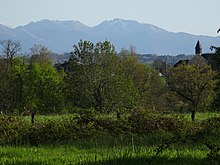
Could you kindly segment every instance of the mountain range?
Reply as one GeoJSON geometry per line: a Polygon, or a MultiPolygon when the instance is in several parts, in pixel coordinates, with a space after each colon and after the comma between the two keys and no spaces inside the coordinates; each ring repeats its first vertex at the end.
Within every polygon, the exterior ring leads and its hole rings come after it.
{"type": "Polygon", "coordinates": [[[95,42],[108,40],[115,46],[117,51],[119,51],[123,48],[127,48],[131,45],[136,47],[137,52],[141,54],[175,55],[182,54],[194,54],[194,48],[197,40],[200,40],[204,52],[210,52],[210,45],[220,46],[220,37],[215,37],[199,35],[195,35],[187,33],[181,32],[177,33],[171,32],[156,26],[150,24],[142,23],[133,20],[113,19],[114,20],[105,21],[93,27],[87,26],[78,21],[66,21],[48,20],[44,20],[33,22],[23,26],[19,26],[15,28],[10,28],[6,26],[0,24],[0,40],[4,40],[9,39],[13,40],[20,41],[24,52],[31,48],[35,44],[39,44],[43,45],[47,47],[54,52],[59,53],[69,52],[73,50],[73,45],[77,44],[81,40],[79,39],[95,42]]]}

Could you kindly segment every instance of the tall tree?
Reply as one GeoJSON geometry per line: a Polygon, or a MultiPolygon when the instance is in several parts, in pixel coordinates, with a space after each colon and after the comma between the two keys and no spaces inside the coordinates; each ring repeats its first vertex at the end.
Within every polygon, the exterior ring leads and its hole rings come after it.
{"type": "Polygon", "coordinates": [[[37,111],[40,113],[60,113],[63,109],[64,103],[62,89],[62,85],[63,81],[62,78],[57,72],[54,67],[49,64],[47,64],[35,63],[30,70],[30,71],[26,80],[27,81],[27,85],[25,105],[27,109],[31,110],[36,112],[37,111]]]}
{"type": "Polygon", "coordinates": [[[1,42],[0,40],[0,44],[2,48],[2,53],[3,53],[2,55],[5,60],[4,69],[6,70],[7,74],[10,68],[11,66],[12,68],[13,62],[13,58],[15,58],[15,57],[21,50],[21,46],[19,42],[10,40],[2,40],[1,42]]]}
{"type": "Polygon", "coordinates": [[[3,51],[2,49],[3,55],[6,59],[13,59],[16,55],[21,49],[21,47],[20,42],[9,40],[3,40],[1,41],[0,42],[1,47],[2,45],[3,51]]]}
{"type": "Polygon", "coordinates": [[[31,56],[29,60],[29,71],[25,80],[27,85],[26,91],[25,95],[26,95],[24,106],[28,109],[32,111],[37,111],[40,113],[58,113],[62,111],[64,104],[62,89],[63,82],[63,78],[56,70],[52,65],[52,61],[51,52],[48,48],[42,45],[36,45],[36,44],[31,48],[30,49],[30,54],[31,56]]]}
{"type": "Polygon", "coordinates": [[[188,65],[184,64],[177,67],[175,67],[171,68],[167,74],[167,81],[171,91],[174,91],[182,100],[182,101],[187,103],[190,105],[191,113],[191,118],[193,122],[195,119],[195,115],[198,110],[199,106],[208,101],[209,97],[213,96],[214,92],[213,90],[216,82],[214,81],[215,74],[212,70],[210,66],[206,65],[201,66],[193,65],[188,65]]]}
{"type": "Polygon", "coordinates": [[[138,61],[137,54],[133,46],[128,49],[129,50],[123,49],[119,54],[121,58],[121,65],[123,72],[124,75],[133,82],[134,86],[137,90],[138,94],[138,103],[139,105],[151,110],[160,111],[165,108],[164,107],[164,101],[162,101],[163,97],[165,93],[166,84],[164,79],[160,76],[158,71],[157,71],[145,64],[143,64],[138,61]]]}
{"type": "Polygon", "coordinates": [[[3,111],[8,112],[12,112],[14,108],[19,108],[19,100],[22,98],[18,96],[21,92],[22,88],[20,84],[19,85],[20,81],[18,80],[20,76],[18,73],[19,68],[21,68],[21,61],[19,58],[15,58],[21,49],[21,47],[20,43],[15,41],[9,40],[4,40],[0,42],[0,45],[2,49],[2,57],[0,60],[0,68],[1,66],[0,75],[0,100],[1,98],[0,106],[3,111]]]}
{"type": "Polygon", "coordinates": [[[52,64],[52,56],[50,55],[53,53],[49,50],[48,49],[48,48],[42,45],[38,45],[36,44],[31,48],[30,49],[30,53],[31,51],[30,56],[31,54],[30,61],[30,65],[32,65],[37,62],[43,64],[43,63],[47,63],[52,64]]]}
{"type": "Polygon", "coordinates": [[[133,82],[127,79],[122,73],[120,69],[120,60],[115,51],[114,46],[107,41],[94,44],[88,41],[81,41],[76,45],[74,46],[74,50],[69,62],[71,67],[70,71],[68,72],[66,78],[65,76],[67,98],[72,105],[85,108],[89,108],[92,107],[101,112],[117,111],[115,110],[131,107],[131,104],[134,104],[135,92],[133,82]]]}

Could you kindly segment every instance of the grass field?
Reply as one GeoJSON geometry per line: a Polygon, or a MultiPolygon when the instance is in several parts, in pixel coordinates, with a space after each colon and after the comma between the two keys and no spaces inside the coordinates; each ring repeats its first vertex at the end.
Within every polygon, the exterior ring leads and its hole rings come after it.
{"type": "Polygon", "coordinates": [[[65,164],[69,164],[102,165],[120,165],[151,164],[155,165],[160,164],[205,164],[203,165],[212,164],[216,164],[220,163],[220,162],[211,161],[207,159],[208,149],[204,146],[193,144],[173,145],[169,148],[166,149],[161,153],[157,155],[156,154],[155,150],[158,144],[162,143],[167,138],[160,134],[156,134],[142,135],[132,135],[116,137],[99,137],[91,139],[81,140],[76,141],[72,143],[66,144],[43,145],[38,147],[28,146],[4,146],[0,148],[0,164],[12,164],[16,165],[31,164],[36,165],[65,164]]]}
{"type": "Polygon", "coordinates": [[[186,146],[181,148],[175,147],[166,150],[161,154],[154,158],[154,151],[155,147],[142,146],[138,146],[116,147],[118,146],[111,147],[107,147],[83,148],[83,146],[79,147],[74,145],[52,146],[30,147],[1,147],[0,152],[0,164],[17,164],[15,165],[23,164],[73,164],[109,164],[115,164],[119,165],[124,164],[208,164],[212,163],[217,164],[217,162],[211,162],[205,158],[208,151],[204,148],[186,146]]]}

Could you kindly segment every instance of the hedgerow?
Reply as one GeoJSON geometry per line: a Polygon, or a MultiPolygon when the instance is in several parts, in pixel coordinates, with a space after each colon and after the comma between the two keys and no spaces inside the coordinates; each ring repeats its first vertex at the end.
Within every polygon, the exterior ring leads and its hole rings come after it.
{"type": "Polygon", "coordinates": [[[150,133],[161,133],[161,137],[168,134],[170,138],[166,140],[177,139],[176,141],[191,141],[207,146],[210,150],[210,158],[217,159],[219,152],[220,140],[220,118],[214,118],[202,121],[203,122],[190,122],[186,119],[175,116],[166,117],[167,116],[144,113],[143,111],[137,110],[130,115],[117,119],[110,116],[101,116],[89,113],[81,114],[76,117],[67,117],[60,120],[46,120],[36,121],[33,124],[29,121],[17,116],[0,116],[0,145],[31,145],[35,146],[45,144],[59,144],[73,142],[77,140],[87,139],[105,135],[109,136],[128,135],[144,135],[146,136],[150,133]]]}

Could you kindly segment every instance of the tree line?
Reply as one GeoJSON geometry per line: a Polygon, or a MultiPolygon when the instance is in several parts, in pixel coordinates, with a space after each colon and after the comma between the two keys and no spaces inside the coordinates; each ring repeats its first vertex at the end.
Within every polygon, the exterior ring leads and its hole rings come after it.
{"type": "MultiPolygon", "coordinates": [[[[55,113],[62,113],[66,112],[75,113],[79,110],[82,112],[86,110],[90,110],[101,114],[118,113],[116,114],[130,113],[136,109],[143,109],[152,112],[158,112],[163,113],[172,111],[185,112],[192,112],[192,120],[194,120],[196,111],[204,111],[208,109],[219,109],[218,99],[220,90],[217,87],[219,76],[218,72],[212,70],[210,66],[197,64],[189,65],[184,64],[178,67],[172,67],[166,68],[166,72],[162,74],[156,69],[150,65],[144,64],[138,61],[137,54],[134,47],[127,49],[123,49],[118,54],[113,45],[107,41],[95,43],[88,41],[81,41],[76,45],[73,46],[73,51],[68,61],[61,64],[53,64],[50,51],[45,47],[41,45],[34,45],[30,50],[30,55],[27,56],[20,54],[21,46],[19,42],[9,40],[5,40],[0,42],[2,53],[0,60],[0,96],[1,100],[0,105],[0,110],[4,113],[12,113],[23,114],[33,112],[42,114],[55,113]]],[[[218,57],[218,51],[216,51],[216,57],[218,57]]]]}

